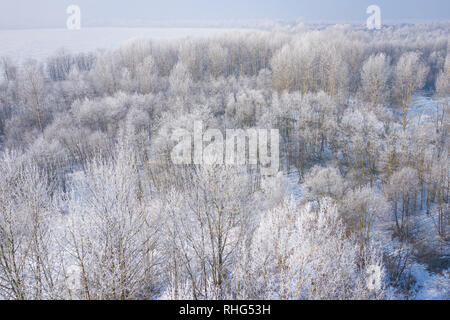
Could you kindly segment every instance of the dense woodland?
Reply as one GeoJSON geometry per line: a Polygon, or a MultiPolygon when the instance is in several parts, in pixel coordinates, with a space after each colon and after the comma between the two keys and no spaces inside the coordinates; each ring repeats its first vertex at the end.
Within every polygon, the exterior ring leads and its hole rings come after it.
{"type": "MultiPolygon", "coordinates": [[[[449,161],[449,107],[450,85],[449,24],[387,27],[374,33],[343,25],[314,30],[303,28],[268,31],[248,31],[207,38],[191,38],[173,41],[133,40],[114,50],[75,54],[62,50],[41,61],[31,60],[16,64],[11,56],[0,60],[0,299],[385,299],[410,297],[415,280],[408,271],[412,261],[419,261],[435,272],[447,272],[450,264],[449,161]],[[280,174],[263,177],[260,166],[174,165],[169,154],[177,142],[170,137],[177,128],[192,130],[193,122],[201,120],[205,128],[277,128],[280,133],[280,174]],[[418,91],[433,99],[434,103],[425,115],[410,107],[418,91]],[[294,197],[287,177],[294,175],[300,196],[294,197]],[[424,230],[417,224],[424,219],[430,222],[424,230]]],[[[443,284],[449,293],[450,281],[443,284]]]]}

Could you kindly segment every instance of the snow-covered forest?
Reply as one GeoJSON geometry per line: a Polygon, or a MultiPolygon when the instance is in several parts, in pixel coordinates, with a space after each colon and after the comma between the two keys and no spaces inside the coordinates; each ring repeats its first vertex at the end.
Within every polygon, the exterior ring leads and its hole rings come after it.
{"type": "Polygon", "coordinates": [[[450,24],[441,24],[395,26],[373,32],[350,26],[280,28],[272,31],[250,31],[166,41],[135,39],[115,49],[74,54],[62,49],[44,59],[16,62],[13,57],[0,57],[0,299],[450,299],[449,127],[450,59],[448,48],[450,24]],[[204,129],[279,129],[280,172],[271,176],[262,175],[260,165],[181,165],[172,163],[170,155],[177,142],[172,133],[181,128],[192,132],[195,121],[202,121],[204,129]]]}

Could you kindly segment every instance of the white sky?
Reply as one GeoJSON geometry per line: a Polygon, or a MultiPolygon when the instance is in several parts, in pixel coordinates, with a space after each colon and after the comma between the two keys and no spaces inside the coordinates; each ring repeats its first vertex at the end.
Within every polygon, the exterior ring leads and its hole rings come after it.
{"type": "Polygon", "coordinates": [[[450,20],[450,0],[219,0],[123,0],[119,1],[103,0],[0,0],[0,28],[26,28],[59,27],[64,28],[67,18],[66,9],[68,5],[75,4],[81,7],[83,23],[110,26],[119,23],[127,24],[140,19],[147,21],[182,20],[198,20],[267,19],[295,19],[300,18],[306,21],[324,21],[348,23],[363,22],[367,19],[366,8],[372,4],[380,5],[383,21],[395,22],[408,21],[435,21],[450,20]]]}

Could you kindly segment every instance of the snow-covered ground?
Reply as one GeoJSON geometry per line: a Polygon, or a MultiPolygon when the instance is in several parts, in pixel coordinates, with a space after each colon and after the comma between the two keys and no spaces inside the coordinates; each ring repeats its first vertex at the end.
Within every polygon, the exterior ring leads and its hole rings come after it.
{"type": "Polygon", "coordinates": [[[424,265],[417,263],[413,263],[411,267],[411,274],[414,278],[416,282],[413,288],[414,292],[416,293],[413,299],[418,300],[450,300],[450,269],[444,270],[442,274],[429,272],[424,265]]]}
{"type": "Polygon", "coordinates": [[[70,52],[75,53],[92,51],[98,49],[107,49],[116,48],[130,39],[143,37],[158,40],[168,40],[189,37],[206,37],[231,32],[246,32],[242,29],[199,28],[83,28],[79,30],[55,29],[6,30],[0,30],[0,56],[7,55],[16,61],[21,62],[28,58],[42,59],[54,53],[60,48],[64,48],[70,52]]]}
{"type": "Polygon", "coordinates": [[[432,117],[436,117],[436,113],[439,108],[438,104],[429,95],[427,92],[420,91],[413,95],[412,100],[409,106],[408,115],[410,118],[417,117],[420,119],[425,116],[432,117]]]}
{"type": "Polygon", "coordinates": [[[286,175],[287,183],[287,187],[294,200],[299,201],[303,197],[303,193],[301,187],[299,183],[299,175],[298,171],[296,171],[290,173],[286,175]]]}

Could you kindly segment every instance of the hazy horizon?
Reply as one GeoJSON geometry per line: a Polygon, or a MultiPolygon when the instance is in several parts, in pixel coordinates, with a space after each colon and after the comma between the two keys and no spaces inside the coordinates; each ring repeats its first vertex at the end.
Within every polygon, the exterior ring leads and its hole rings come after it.
{"type": "Polygon", "coordinates": [[[394,1],[380,0],[376,1],[370,0],[318,0],[314,1],[298,0],[276,1],[272,0],[228,1],[224,3],[216,1],[196,0],[184,1],[176,0],[156,1],[132,0],[120,3],[103,0],[99,0],[94,3],[87,0],[44,0],[40,1],[20,0],[9,2],[2,0],[0,4],[0,29],[61,28],[65,28],[68,15],[65,9],[72,4],[78,5],[81,9],[83,27],[109,27],[171,25],[172,23],[177,26],[194,22],[200,25],[212,25],[221,21],[259,21],[268,20],[343,23],[365,23],[367,18],[366,9],[369,5],[375,4],[381,7],[382,23],[421,22],[433,22],[449,20],[450,2],[446,0],[402,0],[394,1]]]}

